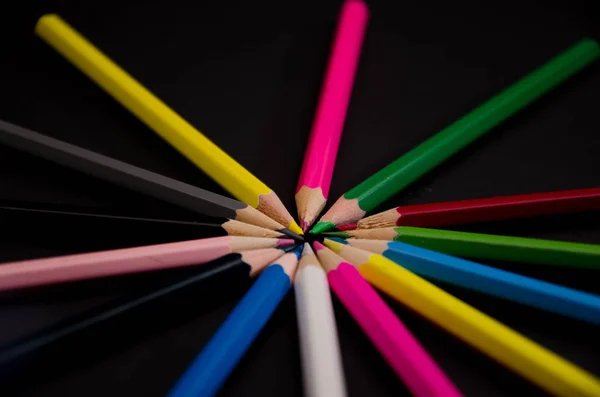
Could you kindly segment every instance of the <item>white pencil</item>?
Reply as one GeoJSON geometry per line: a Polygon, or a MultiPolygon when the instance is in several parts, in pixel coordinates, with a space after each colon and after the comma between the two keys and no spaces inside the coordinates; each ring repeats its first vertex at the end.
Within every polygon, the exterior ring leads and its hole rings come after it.
{"type": "Polygon", "coordinates": [[[305,393],[306,397],[346,397],[346,390],[336,326],[332,303],[326,274],[308,243],[305,245],[294,281],[294,285],[301,351],[301,355],[305,393]]]}

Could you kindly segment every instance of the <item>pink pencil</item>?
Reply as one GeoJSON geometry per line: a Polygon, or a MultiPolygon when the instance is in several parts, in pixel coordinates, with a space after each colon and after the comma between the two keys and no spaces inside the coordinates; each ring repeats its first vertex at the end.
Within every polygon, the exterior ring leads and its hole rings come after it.
{"type": "Polygon", "coordinates": [[[0,264],[0,291],[72,281],[184,266],[201,264],[231,253],[247,250],[279,247],[293,244],[295,240],[285,239],[227,236],[203,239],[105,251],[14,262],[0,264]]]}
{"type": "Polygon", "coordinates": [[[367,23],[368,15],[368,7],[360,0],[347,0],[342,7],[334,42],[326,74],[312,128],[295,196],[301,228],[306,232],[324,207],[327,199],[334,167],[351,93],[367,23]]]}
{"type": "Polygon", "coordinates": [[[372,287],[362,277],[355,267],[320,243],[315,242],[314,247],[320,262],[327,272],[329,284],[342,303],[361,327],[388,363],[413,394],[418,397],[455,397],[463,396],[442,370],[372,287]]]}

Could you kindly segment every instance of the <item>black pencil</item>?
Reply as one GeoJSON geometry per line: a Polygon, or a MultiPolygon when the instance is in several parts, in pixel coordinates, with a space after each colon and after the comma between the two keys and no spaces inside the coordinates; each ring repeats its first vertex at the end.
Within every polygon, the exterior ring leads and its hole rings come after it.
{"type": "Polygon", "coordinates": [[[178,230],[173,226],[187,226],[187,235],[191,237],[192,227],[197,237],[239,236],[277,238],[286,236],[283,233],[234,220],[227,219],[223,222],[220,218],[203,217],[202,221],[192,221],[174,220],[118,215],[99,212],[81,212],[53,210],[51,205],[39,205],[26,207],[18,203],[6,202],[0,199],[0,219],[6,232],[17,236],[20,232],[31,233],[31,237],[38,235],[50,235],[56,232],[59,225],[61,238],[74,238],[79,241],[79,237],[91,238],[96,234],[102,235],[102,240],[119,240],[119,237],[146,235],[152,232],[162,235],[169,230],[181,235],[183,230],[178,230]]]}
{"type": "Polygon", "coordinates": [[[132,165],[27,129],[0,120],[0,142],[20,150],[105,180],[121,186],[159,199],[201,214],[231,219],[272,230],[280,231],[295,238],[299,236],[251,206],[238,201],[132,165]]]}
{"type": "Polygon", "coordinates": [[[106,324],[134,311],[163,300],[170,296],[192,290],[208,284],[212,287],[217,284],[231,286],[236,283],[242,283],[257,275],[261,270],[288,251],[292,250],[296,246],[291,246],[283,248],[268,248],[229,254],[220,258],[192,269],[185,269],[186,274],[184,278],[162,287],[156,288],[101,305],[88,311],[71,317],[0,348],[0,367],[2,373],[9,372],[15,362],[23,364],[36,353],[57,342],[84,331],[92,331],[97,326],[106,324]]]}

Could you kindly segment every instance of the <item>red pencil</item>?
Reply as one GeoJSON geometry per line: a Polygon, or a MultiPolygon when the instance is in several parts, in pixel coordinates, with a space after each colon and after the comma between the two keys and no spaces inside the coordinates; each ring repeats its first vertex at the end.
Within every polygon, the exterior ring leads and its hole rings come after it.
{"type": "Polygon", "coordinates": [[[295,195],[301,227],[305,233],[326,204],[338,149],[349,103],[352,88],[365,32],[368,15],[368,8],[362,0],[346,0],[341,11],[329,62],[302,167],[300,176],[295,195]]]}
{"type": "Polygon", "coordinates": [[[462,224],[548,215],[600,210],[600,188],[581,189],[487,198],[397,207],[363,219],[354,224],[343,225],[337,228],[341,230],[382,228],[397,226],[438,227],[462,224]]]}

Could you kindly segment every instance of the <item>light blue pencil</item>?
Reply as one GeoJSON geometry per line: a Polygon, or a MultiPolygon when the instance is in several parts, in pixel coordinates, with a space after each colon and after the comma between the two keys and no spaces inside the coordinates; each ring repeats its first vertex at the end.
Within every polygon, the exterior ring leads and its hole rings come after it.
{"type": "Polygon", "coordinates": [[[595,295],[480,264],[470,261],[400,242],[390,242],[379,240],[347,239],[346,243],[357,248],[380,254],[415,273],[428,278],[453,284],[524,304],[555,313],[600,325],[600,296],[595,295]]]}

